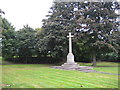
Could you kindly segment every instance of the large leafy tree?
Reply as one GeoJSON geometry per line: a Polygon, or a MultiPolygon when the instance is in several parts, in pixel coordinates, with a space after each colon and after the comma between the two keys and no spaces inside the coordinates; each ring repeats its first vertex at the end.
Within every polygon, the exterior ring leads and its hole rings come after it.
{"type": "Polygon", "coordinates": [[[44,53],[46,55],[50,53],[53,57],[65,57],[67,54],[67,47],[68,41],[66,37],[69,31],[73,31],[72,30],[70,26],[71,25],[75,23],[69,22],[72,20],[68,20],[71,18],[67,18],[70,16],[66,17],[66,16],[70,14],[68,13],[72,13],[73,10],[71,9],[73,9],[70,4],[67,4],[66,2],[66,6],[65,8],[65,3],[55,3],[53,7],[51,7],[51,11],[48,13],[51,15],[47,15],[48,19],[44,20],[46,19],[43,20],[43,25],[42,29],[44,29],[39,33],[38,34],[38,38],[37,36],[38,40],[37,45],[38,45],[40,53],[44,53]],[[68,6],[69,8],[67,9],[66,7],[68,6]],[[68,10],[65,10],[66,9],[68,10]]]}
{"type": "Polygon", "coordinates": [[[0,38],[4,37],[2,35],[2,30],[3,30],[2,26],[3,22],[2,24],[2,19],[3,19],[1,15],[6,13],[3,12],[5,11],[2,11],[0,8],[0,38]]]}
{"type": "Polygon", "coordinates": [[[23,62],[27,63],[28,56],[29,57],[33,57],[31,56],[35,55],[35,49],[36,51],[35,46],[35,30],[30,27],[30,26],[27,25],[23,27],[23,28],[16,32],[17,33],[16,36],[17,40],[16,38],[16,53],[17,51],[16,56],[18,56],[19,58],[23,57],[21,58],[25,58],[23,62]]]}
{"type": "Polygon", "coordinates": [[[12,27],[11,23],[8,22],[7,19],[4,18],[3,17],[1,26],[2,30],[2,56],[5,58],[9,58],[14,56],[15,54],[15,37],[16,39],[15,34],[15,30],[13,26],[12,27]]]}
{"type": "Polygon", "coordinates": [[[82,37],[80,38],[85,38],[84,40],[88,41],[84,43],[85,46],[89,46],[90,47],[90,51],[93,59],[93,65],[96,66],[96,55],[98,52],[100,56],[100,53],[104,53],[109,51],[110,50],[111,50],[117,53],[118,48],[116,48],[120,46],[115,42],[112,41],[113,37],[115,32],[118,32],[118,28],[119,24],[117,21],[117,19],[118,15],[115,12],[115,10],[119,9],[119,5],[116,1],[115,3],[111,2],[104,2],[100,3],[85,3],[89,5],[86,6],[85,4],[85,9],[80,11],[80,13],[83,15],[79,15],[79,12],[77,15],[81,17],[77,20],[78,26],[78,32],[80,32],[84,33],[82,37]],[[79,28],[80,27],[82,28],[79,28]]]}
{"type": "MultiPolygon", "coordinates": [[[[41,53],[43,52],[47,55],[48,51],[54,55],[63,56],[65,56],[67,53],[67,47],[68,41],[66,37],[66,34],[67,36],[68,32],[72,32],[74,35],[74,51],[81,50],[87,51],[91,54],[94,64],[93,64],[95,67],[96,63],[96,53],[104,53],[111,49],[112,50],[117,53],[117,49],[118,45],[115,41],[113,44],[111,37],[112,37],[114,32],[118,32],[118,28],[117,28],[119,24],[118,25],[117,19],[118,15],[114,12],[118,9],[119,9],[119,5],[118,2],[76,2],[64,3],[66,2],[61,3],[57,3],[55,2],[48,15],[47,16],[48,18],[43,20],[43,29],[41,33],[39,34],[38,32],[38,40],[37,44],[41,53]],[[80,46],[82,47],[84,46],[85,47],[84,49],[80,49],[79,45],[80,46]],[[78,50],[77,48],[78,46],[78,50]]],[[[78,55],[79,54],[75,55],[78,56],[78,55]]]]}
{"type": "Polygon", "coordinates": [[[0,9],[0,56],[2,56],[2,45],[1,38],[3,37],[2,34],[2,29],[3,31],[2,24],[2,20],[3,18],[1,16],[2,14],[6,14],[0,9]]]}

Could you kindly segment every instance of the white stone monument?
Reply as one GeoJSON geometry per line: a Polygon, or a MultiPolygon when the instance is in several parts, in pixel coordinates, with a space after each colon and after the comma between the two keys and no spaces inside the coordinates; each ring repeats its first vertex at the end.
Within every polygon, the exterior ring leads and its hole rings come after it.
{"type": "Polygon", "coordinates": [[[69,36],[66,37],[69,37],[69,52],[67,56],[67,63],[71,63],[69,64],[75,63],[74,60],[74,56],[72,52],[72,39],[70,39],[74,36],[70,34],[72,33],[70,31],[69,36]]]}
{"type": "Polygon", "coordinates": [[[76,66],[76,68],[80,66],[76,63],[75,64],[74,57],[74,56],[72,52],[72,39],[70,39],[74,36],[70,34],[72,33],[70,31],[68,36],[67,36],[69,39],[69,52],[67,56],[67,62],[62,65],[62,66],[70,68],[75,68],[76,66]]]}
{"type": "Polygon", "coordinates": [[[58,69],[69,70],[73,70],[84,71],[88,70],[87,71],[92,69],[92,67],[85,66],[81,66],[76,63],[75,64],[74,57],[74,56],[72,52],[72,39],[70,39],[74,36],[70,34],[72,33],[70,31],[68,36],[67,36],[69,39],[69,52],[67,56],[67,62],[63,64],[60,66],[52,66],[52,68],[58,69]]]}

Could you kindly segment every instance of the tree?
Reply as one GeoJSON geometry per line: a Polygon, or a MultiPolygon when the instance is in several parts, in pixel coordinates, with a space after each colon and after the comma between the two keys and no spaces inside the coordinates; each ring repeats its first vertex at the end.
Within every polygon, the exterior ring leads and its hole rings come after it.
{"type": "Polygon", "coordinates": [[[23,27],[23,28],[18,31],[17,30],[16,39],[17,37],[16,45],[17,43],[16,48],[16,52],[17,50],[16,56],[18,56],[20,58],[25,58],[24,61],[26,64],[28,60],[28,58],[29,58],[33,56],[34,54],[35,56],[35,49],[36,51],[35,44],[35,33],[36,33],[34,29],[33,29],[27,25],[23,27]]]}
{"type": "Polygon", "coordinates": [[[57,3],[55,2],[49,13],[50,14],[46,16],[49,18],[43,20],[43,29],[41,33],[39,34],[38,32],[38,39],[37,44],[39,48],[39,51],[42,53],[48,54],[49,50],[53,55],[57,56],[62,57],[67,54],[67,47],[68,41],[66,37],[68,33],[68,32],[72,32],[74,35],[75,36],[73,42],[74,40],[74,45],[81,43],[91,53],[93,61],[93,65],[96,66],[96,53],[104,53],[108,51],[107,47],[115,52],[117,52],[117,50],[116,46],[118,46],[117,43],[112,43],[110,37],[112,37],[114,32],[118,32],[118,28],[117,28],[119,25],[117,21],[116,20],[118,16],[115,12],[115,10],[119,9],[119,5],[118,2],[71,2],[67,3],[63,2],[61,3],[57,3]],[[89,48],[89,49],[87,48],[88,46],[89,48]]]}
{"type": "Polygon", "coordinates": [[[2,19],[3,19],[1,15],[6,13],[3,12],[5,11],[2,11],[0,8],[0,38],[4,37],[2,35],[2,29],[3,31],[2,24],[2,19]]]}
{"type": "MultiPolygon", "coordinates": [[[[84,13],[83,20],[83,21],[78,19],[78,22],[80,25],[81,21],[82,21],[84,25],[84,27],[81,27],[85,30],[82,30],[85,34],[86,35],[83,35],[87,41],[85,44],[86,45],[90,47],[91,52],[93,60],[93,66],[96,66],[96,54],[97,54],[96,52],[100,53],[104,53],[109,51],[109,49],[114,50],[112,51],[117,52],[118,49],[117,48],[118,44],[116,42],[110,41],[112,40],[112,36],[114,36],[113,32],[118,32],[118,28],[119,24],[116,19],[117,19],[118,15],[115,12],[115,10],[119,9],[119,6],[117,2],[113,3],[115,2],[105,2],[101,3],[89,3],[88,7],[87,8],[89,9],[86,9],[80,12],[84,13]]],[[[79,29],[80,30],[81,32],[81,29],[79,29]]]]}
{"type": "Polygon", "coordinates": [[[1,38],[3,37],[2,32],[3,28],[2,27],[2,20],[3,18],[1,16],[2,14],[6,14],[0,9],[0,56],[2,56],[2,43],[1,38]]]}
{"type": "Polygon", "coordinates": [[[15,54],[15,37],[16,39],[15,34],[15,30],[13,26],[7,21],[8,20],[4,18],[3,17],[1,26],[2,30],[2,56],[6,59],[14,56],[15,54]]]}
{"type": "MultiPolygon", "coordinates": [[[[66,37],[68,33],[65,33],[68,32],[69,29],[67,29],[68,28],[71,28],[68,26],[72,25],[68,22],[70,21],[69,19],[61,20],[64,18],[61,16],[63,13],[60,13],[64,11],[64,7],[65,9],[63,2],[62,4],[60,3],[55,3],[55,6],[51,8],[50,14],[51,13],[53,14],[49,16],[48,14],[48,18],[47,20],[43,20],[43,27],[42,27],[43,29],[40,34],[38,32],[38,40],[37,44],[39,48],[40,53],[42,53],[46,55],[48,54],[48,52],[54,57],[65,57],[67,54],[67,49],[68,39],[66,37]],[[66,32],[63,31],[65,31],[65,28],[66,26],[66,32]]],[[[65,10],[68,11],[63,14],[65,14],[69,11],[70,11],[70,13],[72,8],[68,8],[71,10],[65,10]]],[[[65,15],[63,16],[65,17],[65,15]]],[[[71,29],[70,30],[71,32],[71,29]]]]}
{"type": "Polygon", "coordinates": [[[0,9],[0,17],[1,15],[1,14],[5,14],[5,12],[0,9]]]}

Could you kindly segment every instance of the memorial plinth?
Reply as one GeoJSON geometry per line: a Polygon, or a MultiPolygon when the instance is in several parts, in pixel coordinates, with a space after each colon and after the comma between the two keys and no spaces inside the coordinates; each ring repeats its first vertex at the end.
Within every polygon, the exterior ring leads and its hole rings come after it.
{"type": "Polygon", "coordinates": [[[67,56],[67,62],[63,64],[60,66],[52,66],[52,68],[60,69],[67,70],[78,70],[80,71],[85,70],[89,70],[93,68],[91,67],[85,66],[81,66],[76,63],[75,64],[74,57],[74,56],[72,52],[72,39],[70,39],[74,36],[70,34],[72,33],[69,33],[69,36],[67,36],[69,39],[69,52],[67,56]]]}
{"type": "Polygon", "coordinates": [[[69,39],[69,52],[67,56],[67,62],[61,65],[62,67],[63,68],[72,69],[80,67],[76,62],[75,64],[74,57],[74,56],[72,52],[72,39],[70,39],[74,36],[70,34],[72,33],[69,33],[69,36],[67,36],[69,39]]]}

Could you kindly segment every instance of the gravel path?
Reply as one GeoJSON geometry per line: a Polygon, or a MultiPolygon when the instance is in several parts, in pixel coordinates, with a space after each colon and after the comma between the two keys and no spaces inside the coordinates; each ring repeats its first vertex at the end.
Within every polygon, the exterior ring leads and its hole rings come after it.
{"type": "Polygon", "coordinates": [[[100,73],[113,75],[120,75],[120,74],[113,73],[103,72],[92,70],[83,70],[75,69],[78,71],[89,73],[89,72],[100,73]]]}
{"type": "Polygon", "coordinates": [[[88,73],[92,72],[95,73],[100,73],[112,75],[120,75],[120,74],[113,73],[103,72],[94,70],[90,67],[77,67],[79,68],[72,67],[74,68],[60,66],[51,66],[53,67],[49,67],[51,68],[65,70],[75,70],[88,73]]]}

